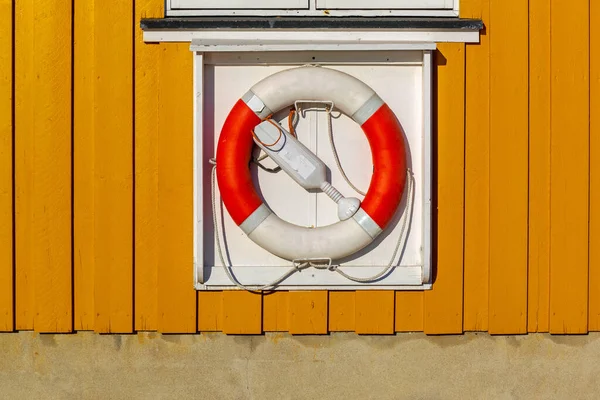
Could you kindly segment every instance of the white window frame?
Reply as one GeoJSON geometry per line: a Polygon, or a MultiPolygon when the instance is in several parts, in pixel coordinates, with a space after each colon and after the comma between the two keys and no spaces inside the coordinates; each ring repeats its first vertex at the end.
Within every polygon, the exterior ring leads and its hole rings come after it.
{"type": "MultiPolygon", "coordinates": [[[[419,17],[459,17],[459,0],[445,0],[447,6],[442,9],[434,9],[412,8],[388,8],[384,9],[366,8],[360,8],[326,9],[327,1],[333,0],[306,0],[309,8],[285,9],[229,8],[214,8],[210,7],[185,8],[181,6],[190,7],[186,4],[193,0],[166,0],[166,16],[171,17],[210,16],[304,16],[308,17],[329,16],[361,16],[366,17],[370,16],[374,17],[378,16],[419,17]]],[[[379,0],[382,4],[378,7],[384,7],[386,2],[390,2],[393,0],[379,0]]],[[[231,3],[240,3],[246,0],[230,0],[231,3]]],[[[358,3],[360,0],[352,0],[351,3],[358,3]]]]}
{"type": "MultiPolygon", "coordinates": [[[[206,162],[203,144],[204,65],[242,65],[265,63],[269,65],[302,64],[298,59],[304,57],[306,62],[311,59],[310,54],[297,53],[300,50],[346,52],[352,52],[348,62],[355,64],[363,62],[370,64],[386,64],[395,62],[393,57],[375,62],[371,56],[378,50],[397,52],[402,51],[422,51],[423,81],[423,144],[422,219],[424,228],[422,240],[422,265],[395,267],[382,282],[366,283],[353,283],[338,275],[326,270],[311,270],[311,274],[293,275],[274,290],[314,290],[318,289],[341,290],[389,289],[398,290],[426,290],[432,288],[431,173],[432,87],[433,55],[436,46],[433,42],[409,43],[393,42],[374,44],[351,41],[332,47],[330,43],[305,42],[301,44],[284,40],[275,41],[260,46],[251,41],[234,44],[222,39],[204,39],[194,40],[191,46],[194,56],[194,190],[194,286],[196,290],[222,290],[236,288],[220,267],[204,265],[204,201],[199,189],[207,184],[203,179],[203,170],[206,162]],[[212,271],[207,279],[207,268],[212,271]]],[[[251,281],[258,279],[265,282],[272,281],[274,276],[281,276],[279,269],[286,270],[291,267],[256,268],[238,267],[232,266],[231,271],[243,282],[254,285],[259,284],[251,281]],[[273,275],[274,268],[279,268],[273,275]]],[[[356,269],[361,276],[366,271],[356,269]]],[[[330,62],[320,63],[325,65],[330,62]]]]}

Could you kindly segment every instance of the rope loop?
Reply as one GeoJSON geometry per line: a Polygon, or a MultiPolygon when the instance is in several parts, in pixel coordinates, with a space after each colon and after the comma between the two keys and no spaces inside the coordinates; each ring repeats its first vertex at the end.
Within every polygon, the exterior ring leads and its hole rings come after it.
{"type": "MultiPolygon", "coordinates": [[[[372,283],[387,275],[394,266],[394,262],[401,247],[404,239],[405,244],[408,237],[408,229],[414,206],[414,177],[411,170],[407,168],[407,191],[406,206],[402,218],[401,230],[392,256],[387,266],[380,272],[370,277],[362,278],[350,275],[340,269],[341,265],[333,265],[331,258],[317,259],[301,259],[293,260],[291,268],[280,277],[268,284],[259,286],[248,286],[239,282],[227,264],[222,249],[217,214],[216,185],[216,158],[210,158],[209,163],[213,165],[211,177],[213,224],[215,228],[215,237],[217,252],[223,268],[229,279],[240,289],[252,292],[257,292],[273,290],[295,273],[310,268],[335,272],[349,280],[359,283],[372,283]]],[[[352,189],[362,195],[367,194],[360,190],[349,180],[342,167],[333,141],[332,116],[332,107],[325,107],[327,114],[329,139],[336,164],[342,176],[352,189]]],[[[267,155],[253,161],[262,166],[258,161],[264,159],[267,155]]],[[[299,111],[292,117],[297,118],[297,114],[302,114],[301,109],[295,108],[299,111]]],[[[281,138],[282,134],[280,129],[280,135],[276,142],[269,146],[275,145],[281,138]]],[[[270,116],[266,119],[270,120],[270,116]]]]}

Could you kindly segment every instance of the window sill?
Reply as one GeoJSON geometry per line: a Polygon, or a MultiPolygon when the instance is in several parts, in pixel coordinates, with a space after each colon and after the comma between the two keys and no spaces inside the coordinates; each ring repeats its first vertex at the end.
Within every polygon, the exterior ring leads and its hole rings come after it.
{"type": "Polygon", "coordinates": [[[320,17],[197,17],[195,18],[172,18],[142,19],[140,25],[144,33],[144,41],[149,42],[190,42],[194,39],[246,40],[250,39],[259,40],[287,39],[298,38],[299,32],[304,40],[341,41],[345,40],[399,42],[456,42],[479,43],[479,32],[483,27],[483,21],[476,19],[446,18],[413,18],[379,17],[350,18],[320,17]]]}

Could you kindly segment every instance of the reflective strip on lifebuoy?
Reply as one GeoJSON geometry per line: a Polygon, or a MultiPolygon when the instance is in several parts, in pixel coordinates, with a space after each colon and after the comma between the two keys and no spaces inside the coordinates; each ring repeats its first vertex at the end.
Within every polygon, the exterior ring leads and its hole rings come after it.
{"type": "Polygon", "coordinates": [[[361,81],[345,73],[332,69],[308,66],[286,70],[270,76],[259,82],[234,105],[222,128],[217,149],[217,179],[222,200],[234,222],[256,243],[268,251],[285,259],[322,258],[341,259],[358,251],[373,241],[391,221],[400,203],[406,181],[406,165],[404,141],[402,129],[394,114],[372,89],[361,81]],[[250,175],[249,164],[254,143],[251,131],[262,121],[273,113],[290,106],[298,99],[315,99],[332,100],[340,111],[349,116],[361,126],[370,144],[373,166],[373,174],[369,188],[358,212],[350,219],[326,226],[314,228],[301,227],[282,220],[264,204],[256,192],[250,175]]]}

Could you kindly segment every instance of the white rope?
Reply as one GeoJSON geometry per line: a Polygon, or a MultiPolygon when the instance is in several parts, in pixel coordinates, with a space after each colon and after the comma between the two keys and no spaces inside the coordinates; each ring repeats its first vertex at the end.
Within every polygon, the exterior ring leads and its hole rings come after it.
{"type": "Polygon", "coordinates": [[[327,117],[328,133],[329,139],[333,154],[337,167],[343,178],[346,182],[353,190],[362,195],[365,196],[366,192],[362,191],[355,186],[349,179],[346,174],[341,164],[334,142],[332,124],[332,119],[331,110],[328,106],[326,109],[327,117]]]}
{"type": "MultiPolygon", "coordinates": [[[[362,278],[352,276],[339,269],[339,266],[332,270],[334,270],[347,279],[361,283],[367,283],[376,281],[387,274],[394,265],[394,261],[400,248],[406,233],[407,223],[410,215],[412,215],[413,207],[413,193],[414,179],[409,168],[407,171],[407,201],[406,210],[402,217],[403,218],[401,231],[392,256],[386,267],[379,273],[370,277],[362,278]]],[[[326,108],[327,115],[328,135],[333,154],[337,167],[343,178],[350,187],[358,193],[364,196],[366,193],[357,188],[350,180],[347,176],[341,164],[336,147],[334,142],[332,124],[331,108],[326,108]]]]}
{"type": "Polygon", "coordinates": [[[279,278],[268,284],[259,286],[250,286],[240,283],[235,277],[226,262],[222,250],[221,245],[216,206],[216,160],[211,158],[210,162],[213,166],[211,176],[212,205],[213,219],[213,223],[215,231],[216,246],[218,255],[224,270],[229,279],[240,289],[255,292],[273,289],[276,287],[294,273],[312,267],[311,263],[303,263],[291,268],[279,278]]]}
{"type": "MultiPolygon", "coordinates": [[[[215,237],[218,256],[225,272],[229,279],[240,289],[255,292],[273,290],[292,275],[297,272],[310,268],[325,269],[336,272],[345,278],[352,281],[360,283],[368,283],[376,281],[388,274],[391,269],[395,266],[395,260],[402,245],[403,239],[407,238],[406,231],[410,217],[413,211],[414,185],[414,178],[410,169],[407,169],[407,201],[405,211],[402,217],[402,224],[400,233],[393,253],[390,260],[385,268],[378,273],[372,276],[363,278],[350,275],[340,269],[341,265],[323,265],[309,261],[297,264],[292,267],[281,276],[268,284],[251,286],[240,283],[233,274],[223,255],[218,224],[216,201],[216,159],[210,159],[210,163],[213,164],[211,176],[211,184],[213,223],[215,231],[215,237]]],[[[365,195],[365,193],[359,190],[349,179],[342,168],[333,139],[333,135],[331,109],[327,107],[328,127],[329,139],[337,166],[344,179],[358,194],[365,195]]]]}
{"type": "Polygon", "coordinates": [[[383,270],[375,275],[366,278],[354,277],[342,271],[338,266],[334,270],[345,278],[358,283],[368,283],[376,281],[387,275],[390,270],[395,266],[394,262],[403,242],[402,238],[405,238],[409,219],[412,214],[413,209],[414,183],[412,173],[409,168],[407,171],[407,202],[404,214],[402,216],[402,223],[401,230],[394,251],[388,264],[383,270]]]}

